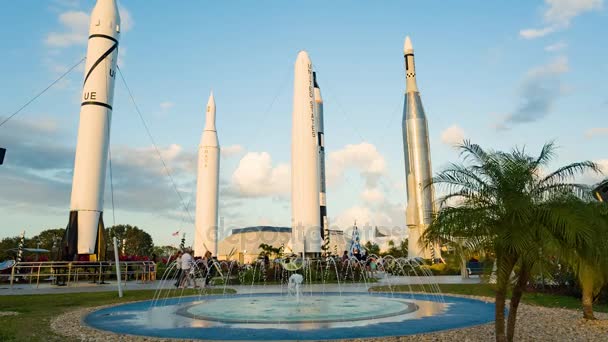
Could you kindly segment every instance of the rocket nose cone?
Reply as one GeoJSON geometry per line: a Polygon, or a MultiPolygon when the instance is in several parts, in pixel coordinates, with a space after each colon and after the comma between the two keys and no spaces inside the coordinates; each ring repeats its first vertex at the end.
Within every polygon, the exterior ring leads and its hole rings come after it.
{"type": "Polygon", "coordinates": [[[118,14],[119,10],[118,11],[118,6],[116,0],[98,0],[94,8],[95,8],[100,11],[104,12],[104,14],[118,14]]]}
{"type": "Polygon", "coordinates": [[[117,38],[121,30],[121,20],[117,4],[115,0],[98,0],[91,14],[90,18],[89,33],[92,34],[101,34],[111,36],[117,38]]]}
{"type": "Polygon", "coordinates": [[[207,103],[208,108],[212,107],[215,108],[215,102],[214,98],[213,91],[211,91],[208,101],[208,105],[207,103]]]}
{"type": "Polygon", "coordinates": [[[310,62],[310,58],[308,54],[305,50],[300,50],[302,51],[299,51],[296,62],[310,62]]]}
{"type": "Polygon", "coordinates": [[[205,130],[215,130],[215,123],[216,107],[213,92],[211,92],[208,102],[206,112],[205,130]]]}
{"type": "Polygon", "coordinates": [[[409,50],[413,50],[413,48],[411,40],[409,36],[406,36],[404,46],[404,52],[409,50]]]}

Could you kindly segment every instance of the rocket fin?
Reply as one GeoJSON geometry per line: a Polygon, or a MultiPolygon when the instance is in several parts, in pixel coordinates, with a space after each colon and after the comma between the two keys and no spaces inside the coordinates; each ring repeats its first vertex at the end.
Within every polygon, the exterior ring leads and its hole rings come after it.
{"type": "Polygon", "coordinates": [[[69,222],[63,237],[61,255],[62,260],[68,261],[72,261],[75,255],[80,254],[86,254],[90,255],[90,261],[94,261],[105,260],[106,248],[105,229],[101,212],[91,211],[70,211],[69,222]],[[89,227],[95,227],[92,231],[89,227]]]}
{"type": "Polygon", "coordinates": [[[103,212],[101,212],[99,216],[99,220],[97,228],[97,240],[95,248],[95,254],[91,256],[91,261],[99,261],[106,260],[106,247],[105,228],[103,220],[103,212]]]}
{"type": "Polygon", "coordinates": [[[78,211],[71,211],[69,217],[69,221],[65,231],[62,243],[61,255],[61,259],[67,261],[73,260],[73,256],[78,253],[77,249],[78,235],[78,221],[77,219],[78,215],[78,211]]]}

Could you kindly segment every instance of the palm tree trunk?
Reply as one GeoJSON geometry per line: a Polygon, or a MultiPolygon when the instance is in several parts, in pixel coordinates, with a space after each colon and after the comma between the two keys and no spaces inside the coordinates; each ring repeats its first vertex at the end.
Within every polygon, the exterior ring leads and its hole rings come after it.
{"type": "Polygon", "coordinates": [[[529,278],[530,271],[530,267],[527,265],[522,265],[519,276],[511,297],[510,306],[507,323],[507,341],[512,342],[514,339],[514,335],[516,323],[516,319],[518,307],[522,296],[529,278]]]}
{"type": "Polygon", "coordinates": [[[584,319],[592,320],[596,319],[593,312],[593,289],[586,289],[584,288],[582,292],[582,296],[583,314],[584,319]]]}
{"type": "Polygon", "coordinates": [[[582,291],[582,297],[583,315],[584,319],[592,320],[596,319],[593,312],[594,283],[594,277],[593,270],[588,266],[583,263],[581,263],[579,271],[579,281],[582,291]]]}
{"type": "Polygon", "coordinates": [[[498,286],[495,299],[495,326],[496,342],[506,342],[505,329],[505,323],[504,321],[505,317],[505,312],[504,314],[505,308],[506,290],[506,283],[505,286],[498,286]]]}
{"type": "Polygon", "coordinates": [[[506,297],[509,281],[509,277],[515,263],[511,257],[497,257],[497,264],[498,268],[497,275],[497,290],[495,300],[495,326],[496,342],[506,342],[505,327],[505,305],[506,297]]]}

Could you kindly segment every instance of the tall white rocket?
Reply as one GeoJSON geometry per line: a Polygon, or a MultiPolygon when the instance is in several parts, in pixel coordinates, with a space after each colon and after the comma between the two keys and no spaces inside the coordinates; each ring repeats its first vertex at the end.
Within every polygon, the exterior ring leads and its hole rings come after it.
{"type": "Polygon", "coordinates": [[[416,74],[414,60],[414,51],[409,35],[404,42],[404,54],[406,77],[406,88],[402,123],[407,194],[406,223],[409,232],[408,245],[408,258],[421,257],[427,259],[441,258],[440,252],[436,244],[424,246],[420,244],[420,238],[432,220],[434,209],[434,194],[433,187],[429,186],[432,171],[428,129],[428,125],[416,82],[416,74]]]}
{"type": "Polygon", "coordinates": [[[197,181],[195,226],[194,249],[195,256],[203,256],[206,251],[210,251],[215,256],[217,256],[218,222],[218,202],[220,150],[218,138],[215,124],[216,112],[216,106],[212,92],[207,103],[205,127],[199,145],[198,154],[197,181]]]}
{"type": "Polygon", "coordinates": [[[327,214],[326,193],[325,152],[324,120],[323,105],[323,100],[321,94],[320,88],[317,81],[316,72],[313,72],[314,97],[315,103],[315,113],[318,141],[319,177],[319,190],[320,212],[320,232],[323,243],[322,249],[324,253],[328,253],[330,248],[329,223],[327,214]]]}
{"type": "Polygon", "coordinates": [[[322,242],[320,231],[321,227],[320,216],[320,180],[318,142],[318,134],[316,124],[316,119],[312,64],[308,54],[304,51],[299,51],[295,65],[293,106],[292,121],[291,189],[292,201],[292,230],[291,245],[294,253],[320,254],[322,242]]]}
{"type": "Polygon", "coordinates": [[[103,213],[103,204],[112,110],[120,29],[120,18],[117,5],[115,0],[98,0],[91,14],[85,72],[81,102],[80,118],[74,168],[69,221],[64,238],[63,247],[64,257],[71,257],[76,254],[90,255],[90,260],[105,259],[105,251],[103,213]]]}

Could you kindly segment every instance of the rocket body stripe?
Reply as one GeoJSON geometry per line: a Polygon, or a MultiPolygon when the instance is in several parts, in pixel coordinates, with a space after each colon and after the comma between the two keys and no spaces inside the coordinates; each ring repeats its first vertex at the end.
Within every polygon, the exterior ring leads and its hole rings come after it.
{"type": "Polygon", "coordinates": [[[316,72],[313,72],[314,95],[315,101],[316,122],[318,135],[319,167],[319,183],[320,219],[321,226],[320,229],[321,238],[323,241],[323,245],[327,248],[326,244],[329,232],[328,231],[329,227],[328,224],[326,202],[326,184],[325,161],[324,132],[324,123],[323,100],[321,94],[320,88],[317,81],[316,72]]]}
{"type": "Polygon", "coordinates": [[[431,222],[434,209],[434,190],[432,186],[427,186],[431,180],[432,174],[428,127],[427,121],[416,82],[416,76],[414,60],[414,52],[408,37],[406,41],[404,55],[406,74],[406,89],[402,122],[405,168],[407,194],[406,217],[406,223],[409,232],[408,251],[408,257],[422,257],[428,259],[432,257],[430,248],[420,246],[419,239],[431,222]]]}
{"type": "Polygon", "coordinates": [[[72,243],[68,248],[72,253],[100,255],[99,232],[103,228],[102,211],[111,121],[120,28],[120,18],[115,0],[99,0],[92,11],[89,32],[90,37],[105,37],[109,39],[89,39],[88,44],[77,142],[71,199],[71,212],[76,212],[75,218],[71,218],[67,228],[66,236],[71,235],[77,246],[72,243]]]}
{"type": "Polygon", "coordinates": [[[292,123],[291,189],[292,194],[292,238],[290,242],[294,252],[299,253],[320,253],[322,242],[320,232],[321,227],[319,190],[320,184],[319,165],[318,136],[316,124],[315,102],[313,84],[312,64],[308,55],[305,51],[301,51],[298,55],[295,65],[292,123]]]}
{"type": "Polygon", "coordinates": [[[195,226],[194,249],[195,256],[204,256],[205,252],[209,251],[215,256],[217,256],[218,235],[218,205],[219,183],[220,153],[219,142],[215,125],[216,107],[213,94],[211,94],[207,105],[205,126],[202,135],[198,151],[196,206],[195,226]]]}

